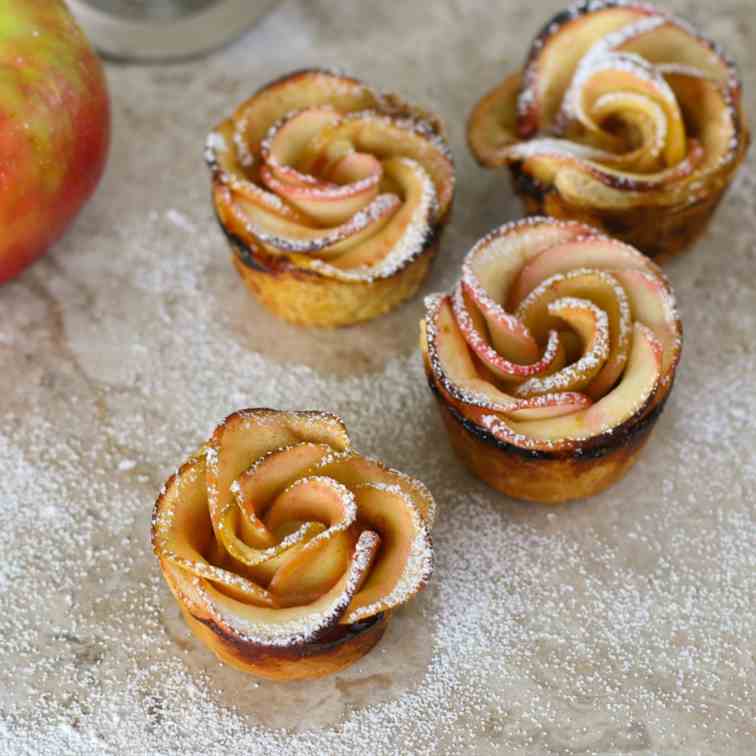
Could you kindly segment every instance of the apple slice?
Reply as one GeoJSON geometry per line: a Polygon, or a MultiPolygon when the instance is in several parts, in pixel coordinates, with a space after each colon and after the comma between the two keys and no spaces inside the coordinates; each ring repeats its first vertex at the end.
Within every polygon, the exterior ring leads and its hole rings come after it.
{"type": "Polygon", "coordinates": [[[510,340],[502,354],[491,347],[484,335],[488,331],[485,319],[475,305],[462,282],[455,289],[452,298],[452,307],[457,324],[468,345],[485,366],[499,379],[511,382],[525,379],[530,376],[552,373],[560,369],[565,364],[565,354],[556,331],[550,331],[542,356],[538,356],[540,349],[523,324],[508,314],[509,330],[502,324],[500,344],[507,336],[510,340]],[[527,365],[512,361],[505,356],[512,355],[521,358],[535,354],[535,360],[527,365]]]}
{"type": "Polygon", "coordinates": [[[544,280],[558,274],[581,268],[616,271],[628,269],[653,272],[657,269],[647,258],[632,247],[614,239],[596,235],[592,238],[552,246],[539,254],[523,267],[511,290],[509,302],[511,310],[516,310],[524,298],[544,280]]]}
{"type": "Polygon", "coordinates": [[[310,467],[329,453],[332,449],[326,444],[316,444],[305,442],[281,449],[274,450],[257,460],[254,465],[244,472],[230,485],[242,517],[242,531],[244,543],[256,548],[268,548],[276,544],[273,535],[260,518],[274,497],[296,480],[310,467]]]}
{"type": "Polygon", "coordinates": [[[357,538],[349,530],[333,532],[327,540],[312,540],[294,549],[287,551],[271,580],[268,588],[279,606],[288,607],[302,605],[311,603],[333,587],[346,570],[357,538]]]}
{"type": "Polygon", "coordinates": [[[498,413],[521,418],[549,417],[572,412],[589,404],[586,397],[573,393],[555,394],[544,397],[518,398],[505,393],[492,384],[481,379],[470,357],[467,345],[456,323],[448,297],[432,299],[428,306],[425,323],[425,335],[428,360],[437,383],[450,397],[463,406],[479,407],[498,413]]]}
{"type": "Polygon", "coordinates": [[[159,559],[167,561],[185,573],[214,582],[237,601],[272,608],[278,604],[270,592],[244,577],[209,563],[204,555],[210,551],[212,537],[205,480],[205,458],[201,455],[195,455],[168,482],[157,503],[153,521],[153,546],[159,559]]]}
{"type": "Polygon", "coordinates": [[[682,335],[680,322],[669,286],[661,273],[654,274],[646,271],[629,269],[612,271],[612,275],[621,283],[627,295],[633,319],[642,323],[651,329],[660,342],[663,350],[662,363],[662,376],[668,376],[679,359],[682,335]]]}
{"type": "Polygon", "coordinates": [[[553,419],[525,422],[509,421],[505,422],[497,416],[489,415],[483,418],[484,426],[497,437],[503,440],[534,448],[550,449],[557,445],[563,448],[571,448],[575,443],[612,431],[643,411],[652,399],[661,378],[662,346],[648,327],[635,322],[630,356],[622,378],[615,388],[587,409],[553,419]]]}
{"type": "Polygon", "coordinates": [[[358,111],[377,107],[378,96],[362,82],[350,77],[323,70],[308,69],[292,73],[265,86],[238,107],[233,117],[239,128],[239,137],[253,153],[257,152],[269,126],[296,110],[328,106],[338,113],[358,111]]]}
{"type": "Polygon", "coordinates": [[[610,350],[608,316],[589,300],[570,297],[564,297],[548,304],[548,312],[550,316],[560,318],[570,325],[580,338],[584,346],[583,354],[578,360],[548,376],[534,376],[518,386],[516,390],[517,396],[526,397],[562,391],[572,392],[581,391],[591,383],[607,362],[610,350]]]}
{"type": "MultiPolygon", "coordinates": [[[[394,183],[403,196],[403,202],[369,238],[347,238],[339,247],[330,249],[326,263],[312,260],[312,265],[336,277],[349,280],[369,279],[391,275],[424,250],[432,233],[432,222],[436,198],[433,182],[419,163],[405,158],[393,158],[383,162],[384,175],[394,183]]],[[[306,261],[298,258],[297,262],[306,267],[306,261]]],[[[356,222],[361,222],[361,213],[355,216],[356,222]]]]}
{"type": "Polygon", "coordinates": [[[341,622],[347,624],[357,622],[402,604],[423,587],[430,577],[432,569],[432,558],[430,537],[424,521],[413,501],[398,485],[389,485],[378,483],[368,483],[355,487],[354,492],[358,506],[359,524],[380,536],[381,548],[362,587],[352,600],[341,622]]]}
{"type": "Polygon", "coordinates": [[[583,268],[551,276],[530,292],[517,308],[516,313],[536,339],[542,339],[547,332],[558,327],[558,320],[549,313],[549,304],[564,297],[587,299],[596,305],[608,315],[610,345],[608,358],[602,369],[591,383],[587,393],[593,399],[598,398],[611,388],[624,369],[628,356],[631,333],[631,313],[626,293],[616,279],[605,271],[583,268]]]}
{"type": "Polygon", "coordinates": [[[307,186],[283,182],[277,178],[267,165],[261,168],[261,178],[271,190],[323,226],[332,226],[345,222],[376,198],[382,171],[380,163],[369,156],[364,156],[372,160],[371,167],[372,173],[350,184],[341,185],[327,182],[314,183],[307,186]]]}
{"type": "Polygon", "coordinates": [[[340,256],[354,244],[358,246],[382,229],[392,218],[401,205],[399,198],[391,194],[381,194],[360,212],[351,217],[346,223],[329,229],[315,228],[291,221],[238,197],[233,201],[228,210],[236,225],[263,244],[268,251],[274,254],[315,254],[328,258],[340,256]]]}
{"type": "Polygon", "coordinates": [[[335,625],[344,614],[350,602],[365,582],[380,546],[380,538],[374,533],[365,530],[359,537],[347,569],[330,590],[311,603],[300,606],[273,609],[248,605],[235,600],[214,589],[211,584],[195,585],[184,579],[178,586],[189,602],[208,608],[214,620],[223,628],[231,628],[237,633],[242,633],[247,641],[262,646],[291,647],[303,644],[314,639],[324,630],[335,625]]]}
{"type": "Polygon", "coordinates": [[[468,118],[467,135],[468,144],[478,162],[489,169],[505,165],[508,161],[507,147],[517,140],[517,99],[521,84],[521,76],[519,72],[509,76],[497,87],[492,90],[478,102],[468,118]]]}
{"type": "Polygon", "coordinates": [[[307,147],[322,130],[339,122],[341,118],[335,110],[328,106],[321,106],[295,110],[271,126],[260,146],[260,157],[279,181],[302,187],[318,184],[318,178],[297,170],[297,166],[307,147]]]}
{"type": "Polygon", "coordinates": [[[303,412],[278,413],[272,410],[255,409],[251,410],[242,410],[231,415],[217,427],[205,448],[208,503],[213,528],[217,539],[221,516],[229,509],[238,510],[231,484],[254,463],[269,452],[306,441],[316,444],[325,444],[335,451],[344,451],[351,447],[345,425],[337,416],[327,413],[303,412]]]}
{"type": "Polygon", "coordinates": [[[359,485],[372,484],[380,486],[398,486],[404,494],[410,498],[414,506],[429,527],[433,524],[436,508],[435,501],[426,487],[420,482],[399,471],[388,467],[378,461],[347,450],[337,455],[332,455],[319,461],[309,472],[313,475],[322,475],[336,480],[351,490],[355,490],[359,485]]]}
{"type": "Polygon", "coordinates": [[[437,211],[433,220],[441,220],[446,214],[450,206],[454,187],[454,168],[446,142],[422,121],[406,118],[396,118],[375,111],[348,114],[337,124],[322,130],[312,145],[313,152],[320,152],[330,142],[349,141],[357,152],[368,153],[381,160],[388,158],[404,157],[417,162],[424,168],[434,184],[438,202],[437,211]]]}
{"type": "Polygon", "coordinates": [[[593,56],[589,53],[581,63],[564,97],[565,116],[575,118],[592,132],[601,131],[591,115],[594,103],[607,95],[619,93],[632,93],[637,96],[636,103],[646,101],[644,112],[653,118],[654,106],[662,109],[666,118],[666,130],[662,132],[664,139],[664,155],[667,166],[674,166],[683,159],[687,151],[687,141],[683,117],[672,89],[662,75],[649,63],[633,55],[614,53],[593,56]]]}
{"type": "Polygon", "coordinates": [[[539,358],[538,344],[514,317],[505,311],[501,304],[507,301],[509,289],[523,265],[545,249],[554,245],[595,233],[594,229],[579,223],[557,221],[543,218],[526,220],[504,225],[492,232],[475,244],[466,257],[463,266],[462,282],[464,289],[484,316],[492,344],[498,353],[514,362],[525,364],[533,362],[539,358]]]}
{"type": "Polygon", "coordinates": [[[599,5],[587,3],[559,13],[544,25],[531,46],[523,76],[523,84],[519,100],[518,131],[521,138],[529,138],[539,131],[547,131],[553,124],[561,106],[562,98],[582,58],[597,41],[606,35],[653,13],[651,7],[640,4],[599,5]]]}

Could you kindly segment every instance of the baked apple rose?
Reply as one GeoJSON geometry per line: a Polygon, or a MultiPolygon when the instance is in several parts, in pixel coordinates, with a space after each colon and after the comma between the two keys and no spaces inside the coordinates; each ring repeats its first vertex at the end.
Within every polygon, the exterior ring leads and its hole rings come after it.
{"type": "Polygon", "coordinates": [[[633,248],[580,223],[533,218],[500,227],[478,242],[465,259],[462,278],[451,295],[429,296],[420,340],[427,374],[455,450],[472,471],[494,487],[515,498],[555,503],[594,495],[618,480],[633,464],[665,404],[680,357],[682,332],[670,286],[657,265],[633,248]]]}
{"type": "Polygon", "coordinates": [[[215,211],[232,248],[234,265],[253,294],[274,313],[294,323],[315,326],[340,326],[382,315],[415,293],[428,271],[452,203],[455,173],[442,122],[434,115],[392,95],[380,93],[354,78],[322,70],[306,70],[293,73],[263,87],[209,134],[205,156],[212,172],[215,211]]]}
{"type": "Polygon", "coordinates": [[[525,66],[484,97],[473,110],[468,123],[468,140],[475,157],[487,168],[509,165],[515,190],[522,198],[527,212],[586,222],[642,250],[651,257],[667,256],[687,247],[702,233],[749,148],[749,134],[741,104],[741,84],[734,64],[716,45],[685,22],[646,3],[623,0],[585,0],[556,15],[543,28],[532,44],[525,66]]]}
{"type": "Polygon", "coordinates": [[[425,585],[431,574],[432,553],[429,532],[435,513],[434,499],[421,483],[354,451],[341,419],[329,413],[249,409],[233,413],[217,428],[208,442],[167,481],[156,503],[152,523],[152,543],[165,578],[193,632],[224,662],[260,677],[285,680],[324,676],[342,669],[366,654],[380,639],[392,613],[425,585]]]}

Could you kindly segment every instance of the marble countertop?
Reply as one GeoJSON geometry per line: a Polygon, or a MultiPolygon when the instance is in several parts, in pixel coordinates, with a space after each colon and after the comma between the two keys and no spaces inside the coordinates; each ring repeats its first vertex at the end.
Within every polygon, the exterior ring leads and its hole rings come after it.
{"type": "MultiPolygon", "coordinates": [[[[424,380],[416,344],[423,294],[450,287],[472,241],[519,212],[503,178],[477,168],[464,144],[464,117],[479,95],[521,61],[527,41],[560,1],[456,0],[381,3],[286,0],[240,41],[202,61],[162,67],[107,65],[114,112],[114,143],[103,185],[62,243],[16,281],[0,289],[0,514],[0,754],[80,754],[599,753],[754,754],[756,543],[754,516],[756,424],[756,183],[749,159],[706,235],[693,251],[668,265],[685,326],[686,344],[675,390],[640,463],[623,483],[591,501],[550,509],[511,502],[468,475],[452,455],[424,380]],[[329,409],[344,417],[356,447],[425,481],[439,501],[432,586],[399,614],[378,648],[351,670],[322,681],[284,685],[255,681],[222,666],[190,636],[162,579],[148,541],[152,501],[168,474],[225,414],[244,406],[329,409]],[[393,314],[361,327],[334,332],[307,332],[278,322],[248,298],[213,219],[202,152],[207,129],[259,85],[291,69],[332,64],[438,110],[448,122],[459,172],[457,204],[440,256],[420,295],[393,314]]],[[[715,7],[692,0],[666,3],[701,26],[740,62],[752,124],[756,31],[752,0],[723,0],[715,7]]]]}

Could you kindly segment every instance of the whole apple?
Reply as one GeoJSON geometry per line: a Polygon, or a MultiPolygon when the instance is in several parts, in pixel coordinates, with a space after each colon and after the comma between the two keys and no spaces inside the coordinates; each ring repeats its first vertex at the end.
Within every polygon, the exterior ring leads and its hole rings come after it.
{"type": "Polygon", "coordinates": [[[110,113],[106,82],[100,61],[61,0],[0,0],[0,283],[7,281],[45,252],[61,235],[96,187],[104,169],[110,136],[110,113]]]}

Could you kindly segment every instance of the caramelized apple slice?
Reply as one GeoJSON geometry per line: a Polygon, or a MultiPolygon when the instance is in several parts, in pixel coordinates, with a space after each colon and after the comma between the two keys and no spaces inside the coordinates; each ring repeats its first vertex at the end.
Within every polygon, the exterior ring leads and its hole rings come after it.
{"type": "Polygon", "coordinates": [[[326,71],[310,69],[292,73],[269,84],[257,92],[236,110],[232,119],[238,124],[238,141],[246,144],[252,153],[256,153],[271,124],[275,123],[294,111],[327,105],[339,114],[375,108],[379,100],[372,90],[356,79],[326,71]]]}
{"type": "Polygon", "coordinates": [[[345,222],[376,198],[381,175],[380,164],[376,161],[378,168],[374,174],[350,185],[342,185],[320,182],[311,185],[303,186],[279,181],[265,165],[261,170],[261,177],[267,186],[302,212],[324,226],[338,225],[345,222]]]}
{"type": "Polygon", "coordinates": [[[208,606],[217,623],[245,636],[247,641],[264,646],[297,646],[312,640],[321,632],[339,621],[355,594],[359,591],[368,575],[380,545],[380,538],[374,533],[365,530],[359,537],[347,570],[330,590],[312,603],[300,606],[274,609],[253,606],[239,602],[214,589],[209,583],[197,585],[185,580],[179,585],[189,601],[201,606],[208,606]]]}
{"type": "Polygon", "coordinates": [[[338,257],[348,248],[361,245],[385,226],[399,209],[400,201],[394,194],[381,194],[360,212],[351,217],[345,224],[329,229],[315,228],[291,221],[237,196],[229,209],[232,217],[244,231],[264,244],[267,250],[275,254],[317,254],[323,257],[338,257]]]}
{"type": "Polygon", "coordinates": [[[435,518],[436,504],[427,488],[420,482],[394,469],[387,467],[377,460],[365,457],[354,452],[347,451],[322,460],[311,470],[311,474],[324,475],[341,483],[351,490],[368,483],[380,486],[397,486],[409,497],[427,525],[431,526],[435,518]]]}
{"type": "Polygon", "coordinates": [[[445,392],[462,404],[475,406],[522,419],[558,416],[588,405],[589,401],[582,395],[567,392],[546,397],[518,398],[507,394],[480,378],[470,357],[467,346],[455,322],[448,297],[441,297],[429,303],[425,327],[425,335],[428,357],[434,376],[445,392]]]}
{"type": "Polygon", "coordinates": [[[613,386],[625,366],[629,350],[631,315],[629,304],[624,289],[612,275],[601,270],[578,269],[565,273],[560,273],[546,279],[527,296],[517,308],[516,314],[530,330],[536,339],[542,339],[548,331],[558,327],[558,320],[547,311],[549,304],[563,297],[575,297],[590,300],[608,315],[610,350],[605,364],[588,388],[588,395],[595,400],[613,386]]]}
{"type": "Polygon", "coordinates": [[[302,173],[296,168],[306,148],[321,131],[328,126],[339,122],[340,117],[336,111],[327,106],[298,109],[272,125],[260,147],[260,156],[273,175],[279,182],[288,183],[301,188],[318,183],[318,179],[311,175],[302,173]]]}
{"type": "Polygon", "coordinates": [[[554,245],[595,233],[590,227],[577,223],[561,223],[542,219],[537,221],[527,220],[504,226],[477,242],[464,261],[462,281],[465,290],[485,317],[492,344],[498,353],[514,362],[531,363],[538,359],[539,351],[538,344],[517,319],[505,311],[501,304],[507,301],[509,289],[523,265],[543,250],[554,245]]]}
{"type": "Polygon", "coordinates": [[[369,574],[361,589],[353,598],[341,622],[349,625],[404,603],[422,587],[430,577],[432,566],[430,537],[423,519],[411,498],[397,484],[368,483],[356,487],[354,491],[358,506],[360,525],[378,534],[381,540],[381,548],[369,574]]]}
{"type": "Polygon", "coordinates": [[[584,346],[583,357],[547,377],[535,376],[516,387],[516,395],[526,397],[561,391],[576,392],[586,388],[604,366],[609,356],[609,325],[606,313],[587,300],[569,297],[565,297],[549,303],[547,308],[550,316],[559,318],[567,322],[579,336],[584,346]]]}
{"type": "MultiPolygon", "coordinates": [[[[537,358],[529,364],[523,364],[507,359],[490,345],[483,335],[487,333],[487,326],[484,318],[471,300],[464,283],[460,282],[455,289],[452,299],[452,306],[457,325],[468,345],[485,366],[497,377],[508,382],[522,380],[529,376],[553,373],[560,369],[565,363],[565,355],[557,331],[550,331],[542,356],[538,357],[539,347],[524,325],[513,316],[508,314],[509,328],[502,324],[502,332],[511,339],[503,351],[503,355],[515,354],[521,357],[534,352],[537,358]]],[[[500,342],[507,338],[500,335],[500,342]]]]}
{"type": "Polygon", "coordinates": [[[523,267],[511,291],[509,302],[511,309],[515,310],[526,296],[544,280],[558,274],[581,268],[608,270],[626,269],[655,272],[655,268],[648,259],[632,247],[616,240],[603,237],[596,237],[579,241],[555,245],[539,254],[523,267]]]}
{"type": "Polygon", "coordinates": [[[434,220],[438,221],[444,217],[450,206],[454,187],[454,167],[444,142],[431,130],[421,122],[397,119],[375,112],[349,114],[334,126],[322,130],[312,148],[319,152],[330,142],[349,141],[356,151],[373,155],[379,159],[405,157],[417,162],[423,167],[433,181],[438,201],[438,205],[434,220]]]}
{"type": "Polygon", "coordinates": [[[398,210],[369,238],[359,243],[353,239],[347,239],[338,249],[339,255],[329,254],[327,262],[297,258],[297,263],[304,267],[313,267],[343,280],[371,279],[391,274],[419,254],[426,248],[432,233],[432,220],[436,197],[432,182],[420,164],[405,158],[394,158],[384,162],[384,171],[399,187],[404,199],[398,210]]]}
{"type": "Polygon", "coordinates": [[[345,451],[350,445],[345,426],[337,416],[326,413],[292,412],[286,414],[261,409],[257,410],[245,410],[232,414],[216,429],[206,447],[206,476],[209,510],[216,537],[220,535],[218,531],[221,516],[229,509],[237,509],[231,484],[258,459],[273,449],[283,448],[305,441],[317,444],[325,444],[337,451],[345,451]]]}
{"type": "Polygon", "coordinates": [[[553,124],[562,102],[562,98],[580,61],[597,40],[651,13],[650,7],[628,5],[612,6],[596,9],[592,3],[558,13],[545,25],[532,44],[523,76],[523,85],[519,100],[518,131],[521,138],[530,137],[539,130],[546,131],[553,124]]]}
{"type": "Polygon", "coordinates": [[[506,164],[509,158],[507,149],[517,138],[517,97],[520,89],[521,79],[520,73],[516,73],[507,78],[478,102],[469,117],[467,135],[469,146],[478,162],[490,169],[506,164]]]}
{"type": "Polygon", "coordinates": [[[277,605],[271,593],[244,577],[209,563],[204,556],[211,548],[212,531],[208,510],[207,490],[205,483],[205,460],[201,454],[191,458],[168,483],[157,504],[153,522],[153,544],[158,557],[197,577],[214,582],[238,601],[259,606],[273,607],[277,605]]]}
{"type": "Polygon", "coordinates": [[[356,540],[348,530],[335,532],[326,540],[314,539],[296,549],[291,549],[282,557],[280,565],[271,579],[268,589],[280,606],[288,607],[307,604],[316,600],[333,586],[346,571],[356,540]]]}
{"type": "Polygon", "coordinates": [[[302,473],[331,451],[329,445],[305,442],[285,448],[274,450],[259,459],[235,481],[230,486],[242,515],[242,531],[245,543],[256,548],[267,548],[275,543],[273,536],[260,518],[273,498],[297,479],[301,477],[302,473]]]}
{"type": "Polygon", "coordinates": [[[662,362],[662,372],[664,377],[668,376],[679,358],[681,346],[681,333],[680,324],[671,292],[660,271],[655,274],[640,270],[627,269],[612,272],[613,277],[617,279],[623,287],[628,297],[633,320],[641,322],[652,330],[661,343],[663,351],[662,362]]]}
{"type": "Polygon", "coordinates": [[[641,323],[635,323],[630,355],[623,377],[616,387],[589,408],[555,419],[530,421],[526,423],[513,421],[505,423],[498,417],[490,415],[483,418],[484,425],[497,437],[510,441],[515,437],[519,445],[548,448],[553,444],[563,442],[569,447],[571,442],[584,440],[613,430],[644,410],[653,396],[661,376],[662,346],[650,330],[641,323]]]}

